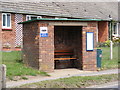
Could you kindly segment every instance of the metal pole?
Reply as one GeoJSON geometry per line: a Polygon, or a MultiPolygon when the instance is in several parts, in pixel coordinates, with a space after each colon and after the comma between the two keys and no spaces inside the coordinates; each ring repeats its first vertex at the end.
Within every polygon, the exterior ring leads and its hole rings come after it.
{"type": "Polygon", "coordinates": [[[112,61],[113,57],[113,43],[111,39],[110,44],[110,58],[112,61]]]}
{"type": "Polygon", "coordinates": [[[113,29],[112,24],[112,20],[110,23],[110,58],[112,61],[113,57],[113,48],[112,35],[112,27],[113,29]]]}

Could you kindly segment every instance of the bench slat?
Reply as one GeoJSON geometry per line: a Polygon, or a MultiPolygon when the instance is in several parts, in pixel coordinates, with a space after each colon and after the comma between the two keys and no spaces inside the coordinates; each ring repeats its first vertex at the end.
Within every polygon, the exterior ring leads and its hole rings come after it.
{"type": "Polygon", "coordinates": [[[53,55],[64,55],[62,56],[67,55],[73,55],[73,53],[56,53],[53,55]]]}
{"type": "MultiPolygon", "coordinates": [[[[54,55],[57,56],[70,56],[74,55],[73,50],[55,50],[54,53],[55,51],[54,55]]],[[[58,58],[54,58],[54,60],[73,60],[78,58],[76,58],[64,57],[60,57],[58,58]]]]}
{"type": "Polygon", "coordinates": [[[69,60],[76,59],[78,58],[54,58],[54,60],[69,60]]]}
{"type": "Polygon", "coordinates": [[[68,52],[69,53],[74,51],[71,50],[56,50],[53,52],[57,53],[68,52]]]}

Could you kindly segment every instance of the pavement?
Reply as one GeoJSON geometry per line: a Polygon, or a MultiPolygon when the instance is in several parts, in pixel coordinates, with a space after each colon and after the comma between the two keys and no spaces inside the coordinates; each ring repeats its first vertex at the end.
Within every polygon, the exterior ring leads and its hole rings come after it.
{"type": "Polygon", "coordinates": [[[6,87],[9,88],[20,86],[25,84],[38,82],[48,80],[52,80],[61,78],[65,78],[75,76],[92,76],[99,75],[112,74],[116,74],[120,73],[120,70],[116,69],[107,70],[101,71],[85,71],[73,68],[69,69],[59,69],[53,70],[55,71],[51,73],[47,73],[51,76],[32,76],[28,77],[31,79],[26,80],[12,81],[10,81],[6,82],[6,87]]]}

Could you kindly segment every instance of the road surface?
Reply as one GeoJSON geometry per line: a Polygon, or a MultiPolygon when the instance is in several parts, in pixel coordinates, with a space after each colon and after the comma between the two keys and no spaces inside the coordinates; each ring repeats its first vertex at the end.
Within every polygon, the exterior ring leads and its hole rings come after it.
{"type": "Polygon", "coordinates": [[[94,85],[86,88],[119,88],[119,90],[120,90],[120,84],[118,87],[118,85],[120,82],[116,81],[117,82],[112,82],[100,85],[94,85]]]}

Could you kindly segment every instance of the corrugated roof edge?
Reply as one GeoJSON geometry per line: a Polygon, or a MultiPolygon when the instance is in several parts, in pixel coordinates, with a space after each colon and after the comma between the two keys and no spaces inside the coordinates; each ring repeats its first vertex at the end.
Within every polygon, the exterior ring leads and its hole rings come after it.
{"type": "Polygon", "coordinates": [[[21,22],[17,24],[22,24],[31,22],[36,21],[41,21],[39,20],[44,21],[110,21],[108,20],[96,19],[53,19],[43,18],[41,19],[35,19],[22,22],[21,22]]]}

